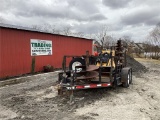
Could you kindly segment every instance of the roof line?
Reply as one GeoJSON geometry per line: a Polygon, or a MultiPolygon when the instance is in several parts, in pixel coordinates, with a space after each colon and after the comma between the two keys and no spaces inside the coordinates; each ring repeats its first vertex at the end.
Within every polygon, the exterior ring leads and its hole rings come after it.
{"type": "Polygon", "coordinates": [[[8,24],[0,23],[0,27],[14,29],[23,30],[27,31],[31,31],[36,32],[49,34],[62,36],[69,37],[79,38],[88,40],[92,40],[93,42],[93,39],[90,39],[82,37],[70,36],[63,35],[61,34],[57,34],[49,32],[43,31],[45,30],[40,30],[32,28],[19,26],[13,25],[8,24]]]}

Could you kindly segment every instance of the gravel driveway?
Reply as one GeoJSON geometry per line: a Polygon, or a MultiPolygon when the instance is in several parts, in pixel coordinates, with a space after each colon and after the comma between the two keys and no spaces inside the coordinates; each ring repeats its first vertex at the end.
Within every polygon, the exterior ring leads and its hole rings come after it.
{"type": "Polygon", "coordinates": [[[135,73],[133,77],[133,84],[131,84],[129,88],[118,87],[117,89],[109,88],[97,89],[83,90],[74,92],[74,103],[72,104],[69,103],[69,97],[65,96],[57,96],[57,92],[55,88],[57,77],[57,73],[42,74],[37,76],[30,77],[30,81],[13,85],[6,86],[0,88],[0,120],[76,120],[122,120],[120,119],[127,120],[160,120],[160,86],[160,62],[155,63],[150,60],[141,61],[143,65],[150,69],[145,73],[137,74],[135,73]]]}

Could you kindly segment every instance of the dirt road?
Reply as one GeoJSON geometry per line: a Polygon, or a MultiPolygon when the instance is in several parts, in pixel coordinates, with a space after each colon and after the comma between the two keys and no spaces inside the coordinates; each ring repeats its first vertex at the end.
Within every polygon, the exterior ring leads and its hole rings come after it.
{"type": "Polygon", "coordinates": [[[55,82],[57,79],[57,73],[50,73],[49,75],[45,75],[37,78],[28,82],[7,86],[0,88],[0,120],[62,120],[109,120],[160,120],[160,62],[156,61],[139,59],[138,60],[149,69],[148,73],[134,74],[133,79],[133,84],[128,88],[118,87],[116,90],[111,88],[100,89],[96,89],[80,91],[75,92],[75,96],[74,101],[76,101],[72,104],[69,103],[69,98],[64,96],[57,96],[57,92],[54,88],[55,82]]]}

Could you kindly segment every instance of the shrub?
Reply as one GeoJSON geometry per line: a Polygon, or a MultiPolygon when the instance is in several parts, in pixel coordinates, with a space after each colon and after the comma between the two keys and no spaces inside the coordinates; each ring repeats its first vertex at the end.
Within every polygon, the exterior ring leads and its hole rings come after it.
{"type": "Polygon", "coordinates": [[[53,72],[54,71],[54,67],[48,64],[49,65],[43,66],[43,72],[53,72]]]}

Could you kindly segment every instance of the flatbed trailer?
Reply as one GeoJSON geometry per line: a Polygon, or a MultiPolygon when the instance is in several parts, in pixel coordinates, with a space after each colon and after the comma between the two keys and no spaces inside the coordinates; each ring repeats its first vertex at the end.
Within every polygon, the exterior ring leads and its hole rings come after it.
{"type": "Polygon", "coordinates": [[[58,94],[62,94],[66,92],[66,91],[70,91],[72,97],[73,95],[73,91],[77,90],[86,89],[91,89],[109,87],[114,87],[114,88],[121,84],[125,87],[129,87],[129,84],[133,83],[132,82],[132,68],[130,67],[126,67],[126,53],[124,50],[122,53],[122,48],[121,41],[118,41],[119,45],[119,46],[114,47],[112,46],[109,53],[105,53],[98,56],[89,55],[89,53],[87,50],[86,55],[78,56],[64,56],[63,58],[62,69],[63,67],[63,72],[59,73],[58,78],[58,94]],[[68,58],[72,58],[72,60],[70,63],[69,68],[67,71],[66,63],[66,59],[68,58]],[[113,56],[113,50],[115,50],[115,54],[113,56]],[[98,58],[98,64],[97,61],[96,61],[98,58]],[[95,62],[92,61],[96,60],[95,61],[95,62]],[[105,65],[102,64],[105,63],[105,65]],[[71,69],[74,68],[76,69],[71,69]]]}

